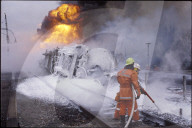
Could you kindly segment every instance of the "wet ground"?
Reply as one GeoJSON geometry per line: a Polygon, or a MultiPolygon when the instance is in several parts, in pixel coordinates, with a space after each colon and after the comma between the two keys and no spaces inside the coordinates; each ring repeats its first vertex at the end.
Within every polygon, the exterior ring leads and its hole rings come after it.
{"type": "Polygon", "coordinates": [[[70,108],[70,105],[65,107],[60,106],[55,104],[40,100],[41,99],[31,99],[21,94],[17,93],[17,106],[18,118],[20,127],[91,127],[93,128],[98,127],[102,127],[102,125],[98,123],[95,119],[89,115],[85,115],[85,113],[83,112],[78,112],[78,110],[74,108],[70,108]]]}
{"type": "Polygon", "coordinates": [[[50,104],[42,101],[42,100],[35,99],[31,99],[25,96],[18,93],[17,94],[17,108],[18,116],[20,127],[61,127],[65,126],[57,117],[56,113],[55,112],[55,108],[54,104],[50,104]]]}
{"type": "MultiPolygon", "coordinates": [[[[71,107],[74,105],[63,106],[36,99],[31,99],[23,95],[18,93],[17,96],[17,103],[18,115],[19,123],[20,127],[92,127],[90,128],[99,127],[103,127],[103,125],[99,124],[96,120],[85,112],[80,112],[77,108],[71,107]]],[[[148,119],[150,118],[145,117],[145,118],[141,116],[141,120],[137,122],[133,122],[130,127],[133,128],[150,128],[155,127],[176,128],[182,128],[181,126],[173,125],[166,124],[166,126],[160,125],[149,120],[148,119]]]]}
{"type": "Polygon", "coordinates": [[[71,126],[79,126],[83,124],[86,124],[92,121],[95,117],[88,113],[82,109],[80,109],[80,110],[74,107],[72,106],[74,105],[69,104],[66,106],[59,105],[55,104],[55,108],[56,114],[60,120],[60,121],[66,125],[71,126]]]}

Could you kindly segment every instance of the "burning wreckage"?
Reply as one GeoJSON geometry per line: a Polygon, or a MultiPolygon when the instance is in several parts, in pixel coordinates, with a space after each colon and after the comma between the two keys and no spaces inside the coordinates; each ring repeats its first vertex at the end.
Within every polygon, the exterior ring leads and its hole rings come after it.
{"type": "Polygon", "coordinates": [[[44,65],[48,72],[69,78],[87,78],[91,77],[98,80],[103,85],[107,84],[111,73],[115,70],[116,63],[115,59],[113,55],[113,52],[116,46],[116,43],[114,37],[116,38],[116,35],[112,34],[100,34],[102,35],[97,34],[89,39],[84,41],[81,45],[79,42],[82,38],[82,28],[81,24],[82,18],[81,13],[80,15],[81,10],[80,6],[73,4],[63,4],[56,9],[50,11],[43,21],[40,29],[37,30],[43,41],[43,45],[47,43],[51,43],[55,42],[65,44],[63,48],[58,48],[48,51],[48,50],[42,55],[45,55],[44,65]],[[106,36],[111,38],[112,40],[106,41],[106,36]],[[106,44],[106,42],[110,42],[110,49],[106,44]],[[77,41],[77,44],[73,45],[70,44],[77,41]],[[97,44],[97,46],[94,45],[97,44]]]}
{"type": "MultiPolygon", "coordinates": [[[[68,45],[73,42],[77,42],[81,40],[82,36],[81,34],[82,32],[81,22],[82,20],[80,13],[81,9],[78,5],[70,4],[63,4],[56,9],[50,11],[43,21],[40,29],[38,29],[38,34],[42,35],[43,43],[49,43],[56,42],[61,43],[66,45],[62,48],[58,48],[48,51],[48,50],[42,55],[45,55],[44,65],[48,72],[69,78],[87,78],[91,77],[99,80],[102,85],[107,84],[108,80],[110,76],[110,73],[114,71],[116,64],[116,62],[112,51],[114,51],[116,45],[117,44],[110,40],[110,48],[106,47],[104,42],[100,41],[96,41],[97,45],[96,47],[94,42],[93,44],[93,39],[84,41],[84,43],[80,44],[78,43],[74,45],[68,45]],[[111,50],[111,45],[112,47],[113,50],[111,50]]],[[[100,35],[96,35],[96,38],[104,38],[100,35]]],[[[110,34],[106,36],[114,37],[116,36],[110,34]]]]}
{"type": "Polygon", "coordinates": [[[116,60],[115,58],[110,51],[104,48],[94,48],[90,49],[88,46],[80,44],[74,44],[76,45],[65,46],[62,48],[57,48],[51,51],[47,51],[43,54],[45,57],[44,64],[46,69],[51,73],[65,77],[70,78],[89,78],[91,77],[95,79],[99,80],[102,85],[106,85],[111,76],[113,71],[115,70],[116,64],[116,60]]]}

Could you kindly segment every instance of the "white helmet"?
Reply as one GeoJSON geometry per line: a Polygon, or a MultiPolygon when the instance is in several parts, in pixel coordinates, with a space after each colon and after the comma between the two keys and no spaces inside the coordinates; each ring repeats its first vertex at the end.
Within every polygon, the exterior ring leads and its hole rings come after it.
{"type": "Polygon", "coordinates": [[[138,63],[134,63],[134,68],[136,68],[140,70],[140,65],[138,63]]]}

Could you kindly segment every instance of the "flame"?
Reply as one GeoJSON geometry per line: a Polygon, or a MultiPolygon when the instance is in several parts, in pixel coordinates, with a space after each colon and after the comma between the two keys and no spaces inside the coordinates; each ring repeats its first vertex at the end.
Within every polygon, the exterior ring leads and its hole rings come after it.
{"type": "Polygon", "coordinates": [[[49,12],[49,16],[52,17],[58,17],[62,20],[67,23],[69,20],[74,21],[79,17],[79,13],[80,9],[79,6],[70,4],[64,4],[62,5],[55,10],[51,10],[53,11],[49,12]]]}
{"type": "Polygon", "coordinates": [[[52,29],[51,27],[50,31],[44,40],[45,43],[55,42],[60,43],[68,44],[81,39],[81,36],[82,30],[80,26],[79,18],[80,14],[80,7],[76,5],[70,4],[62,4],[61,6],[56,9],[49,12],[48,19],[51,23],[52,29]]]}
{"type": "Polygon", "coordinates": [[[50,42],[55,41],[59,42],[63,43],[62,42],[67,44],[79,39],[80,39],[80,37],[78,33],[78,31],[79,27],[75,24],[74,26],[74,24],[70,25],[64,24],[60,24],[55,26],[54,27],[51,33],[48,38],[45,39],[44,42],[50,42]]]}

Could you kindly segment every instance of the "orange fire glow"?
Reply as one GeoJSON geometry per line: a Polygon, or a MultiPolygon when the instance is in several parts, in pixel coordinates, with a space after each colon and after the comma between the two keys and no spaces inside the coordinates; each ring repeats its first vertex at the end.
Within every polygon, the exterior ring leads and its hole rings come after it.
{"type": "Polygon", "coordinates": [[[44,41],[46,43],[54,42],[68,44],[81,39],[82,28],[80,26],[79,18],[80,12],[79,14],[80,10],[79,6],[71,4],[64,4],[62,5],[56,9],[49,12],[48,18],[49,18],[53,27],[50,30],[50,31],[46,37],[44,41]]]}

